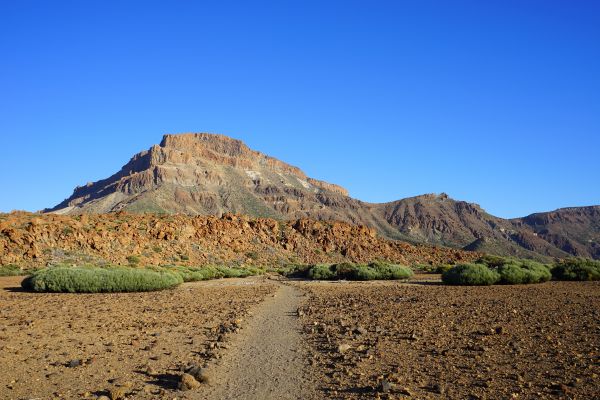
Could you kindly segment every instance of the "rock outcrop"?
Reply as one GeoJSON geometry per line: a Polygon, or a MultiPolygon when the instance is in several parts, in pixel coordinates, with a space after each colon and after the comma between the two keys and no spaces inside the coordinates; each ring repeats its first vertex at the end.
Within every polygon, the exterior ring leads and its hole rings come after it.
{"type": "Polygon", "coordinates": [[[67,215],[15,212],[8,214],[0,214],[0,265],[15,264],[28,267],[64,263],[94,263],[129,264],[133,255],[140,265],[161,265],[168,264],[193,265],[222,264],[283,266],[292,263],[313,263],[349,261],[366,262],[381,259],[405,264],[424,263],[436,264],[471,260],[479,254],[455,249],[405,243],[381,238],[373,228],[337,222],[329,222],[301,219],[283,222],[272,219],[226,214],[221,217],[204,216],[138,214],[124,213],[67,215]]]}

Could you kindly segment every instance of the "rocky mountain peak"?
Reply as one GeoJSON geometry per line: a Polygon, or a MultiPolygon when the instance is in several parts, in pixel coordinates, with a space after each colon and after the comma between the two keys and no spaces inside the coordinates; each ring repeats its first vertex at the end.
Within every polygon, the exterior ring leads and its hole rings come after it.
{"type": "Polygon", "coordinates": [[[200,158],[218,165],[230,166],[235,168],[247,170],[266,168],[286,174],[294,175],[301,179],[308,179],[303,171],[277,159],[251,149],[240,140],[234,139],[221,134],[201,133],[187,133],[183,134],[168,134],[163,136],[160,146],[155,146],[150,150],[158,155],[152,158],[161,163],[170,162],[180,164],[188,164],[194,158],[200,158]]]}
{"type": "Polygon", "coordinates": [[[221,134],[203,133],[184,133],[180,134],[165,134],[159,146],[162,147],[182,150],[188,152],[193,152],[198,151],[198,154],[201,154],[203,150],[209,150],[217,153],[226,154],[232,157],[239,157],[252,152],[241,140],[235,139],[221,134]]]}
{"type": "Polygon", "coordinates": [[[165,134],[161,143],[137,154],[117,173],[106,179],[76,188],[72,196],[49,211],[64,213],[108,212],[126,209],[137,211],[176,212],[191,214],[221,214],[225,212],[239,212],[276,217],[281,216],[280,206],[284,211],[297,208],[297,199],[290,204],[288,194],[301,199],[318,196],[329,201],[332,195],[348,196],[347,190],[339,186],[308,177],[301,169],[249,148],[242,141],[218,134],[205,133],[165,134]],[[254,198],[280,193],[278,199],[269,199],[271,204],[263,206],[264,199],[254,198]]]}

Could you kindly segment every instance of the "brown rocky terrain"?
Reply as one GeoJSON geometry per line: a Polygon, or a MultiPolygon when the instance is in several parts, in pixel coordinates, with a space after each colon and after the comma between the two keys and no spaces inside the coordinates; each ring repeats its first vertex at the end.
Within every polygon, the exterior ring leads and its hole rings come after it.
{"type": "Polygon", "coordinates": [[[243,328],[251,310],[277,288],[264,279],[228,280],[186,284],[174,290],[149,293],[126,293],[99,295],[65,294],[35,294],[19,291],[20,277],[0,278],[0,363],[2,370],[0,377],[0,398],[8,400],[27,399],[96,399],[106,395],[116,399],[132,399],[181,398],[178,386],[182,370],[191,365],[203,366],[210,361],[221,357],[220,353],[225,346],[224,336],[232,335],[243,328]]]}
{"type": "Polygon", "coordinates": [[[271,276],[189,283],[172,290],[149,293],[93,294],[41,294],[20,291],[18,277],[0,278],[0,365],[7,366],[0,375],[0,399],[103,399],[175,399],[375,399],[477,399],[538,398],[598,399],[600,295],[599,282],[552,282],[525,286],[449,287],[439,285],[439,275],[418,275],[407,282],[319,282],[291,281],[271,276]],[[201,367],[200,381],[191,378],[191,367],[201,367]]]}
{"type": "Polygon", "coordinates": [[[489,214],[476,204],[453,200],[446,195],[429,194],[382,204],[370,204],[349,197],[347,190],[339,186],[308,177],[298,168],[251,149],[240,141],[222,135],[200,134],[165,135],[161,143],[136,155],[116,174],[106,179],[76,188],[72,196],[48,211],[61,214],[105,213],[118,211],[220,216],[226,213],[237,213],[251,216],[290,220],[305,218],[320,220],[333,220],[372,227],[388,238],[479,250],[499,254],[523,257],[546,258],[575,256],[600,258],[600,206],[567,209],[511,220],[502,219],[489,214]]]}
{"type": "Polygon", "coordinates": [[[318,221],[303,219],[282,222],[272,219],[226,214],[222,217],[206,216],[168,215],[118,213],[81,215],[36,214],[16,212],[9,214],[0,214],[0,265],[16,264],[26,268],[64,263],[71,264],[129,264],[128,257],[135,256],[139,265],[162,265],[173,264],[194,266],[211,264],[281,266],[296,263],[340,262],[344,261],[367,262],[379,259],[410,265],[417,263],[435,264],[471,260],[478,257],[479,253],[425,245],[413,245],[380,237],[375,229],[333,221],[318,221]]]}
{"type": "Polygon", "coordinates": [[[320,388],[325,398],[344,399],[405,399],[538,399],[543,398],[590,399],[600,396],[598,383],[600,347],[600,286],[598,282],[555,282],[526,286],[450,287],[438,285],[429,277],[417,276],[408,284],[394,282],[344,283],[299,283],[309,294],[301,310],[304,331],[312,347],[316,375],[322,377],[320,388]]]}

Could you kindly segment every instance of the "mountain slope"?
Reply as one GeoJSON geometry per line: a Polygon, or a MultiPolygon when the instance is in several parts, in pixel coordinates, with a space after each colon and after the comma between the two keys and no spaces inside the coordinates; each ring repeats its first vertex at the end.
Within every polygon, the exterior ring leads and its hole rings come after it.
{"type": "Polygon", "coordinates": [[[597,207],[568,209],[511,220],[502,219],[489,214],[476,204],[453,200],[444,194],[439,195],[431,194],[380,204],[366,203],[349,197],[347,190],[339,186],[308,177],[300,169],[249,148],[243,142],[221,135],[200,133],[196,134],[165,135],[161,143],[136,155],[117,173],[107,179],[76,188],[72,196],[48,211],[63,214],[104,213],[120,211],[219,216],[229,212],[254,216],[281,219],[311,218],[317,220],[335,220],[373,227],[388,238],[483,251],[500,254],[535,258],[577,256],[600,258],[599,241],[600,212],[597,207]]]}
{"type": "Polygon", "coordinates": [[[557,248],[571,255],[600,259],[600,206],[566,208],[544,213],[536,213],[523,218],[511,220],[514,226],[522,230],[528,230],[537,237],[542,239],[557,248]]]}
{"type": "Polygon", "coordinates": [[[399,232],[415,241],[425,243],[438,244],[472,250],[519,257],[538,258],[540,254],[544,256],[561,258],[569,256],[569,252],[564,251],[540,237],[527,227],[489,214],[477,204],[453,200],[445,194],[429,194],[378,205],[378,212],[382,213],[389,224],[396,228],[399,232]]]}

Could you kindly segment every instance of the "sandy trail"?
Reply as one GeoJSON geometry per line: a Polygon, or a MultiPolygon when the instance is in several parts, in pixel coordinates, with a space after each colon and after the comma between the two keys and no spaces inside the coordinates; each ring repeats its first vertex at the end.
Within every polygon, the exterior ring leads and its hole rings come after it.
{"type": "Polygon", "coordinates": [[[227,349],[219,363],[209,367],[211,382],[194,396],[193,399],[263,399],[318,399],[314,381],[311,381],[310,367],[307,361],[307,355],[300,331],[300,325],[297,319],[297,311],[302,294],[298,289],[282,283],[274,297],[270,297],[256,309],[254,315],[243,330],[227,343],[227,349]]]}

